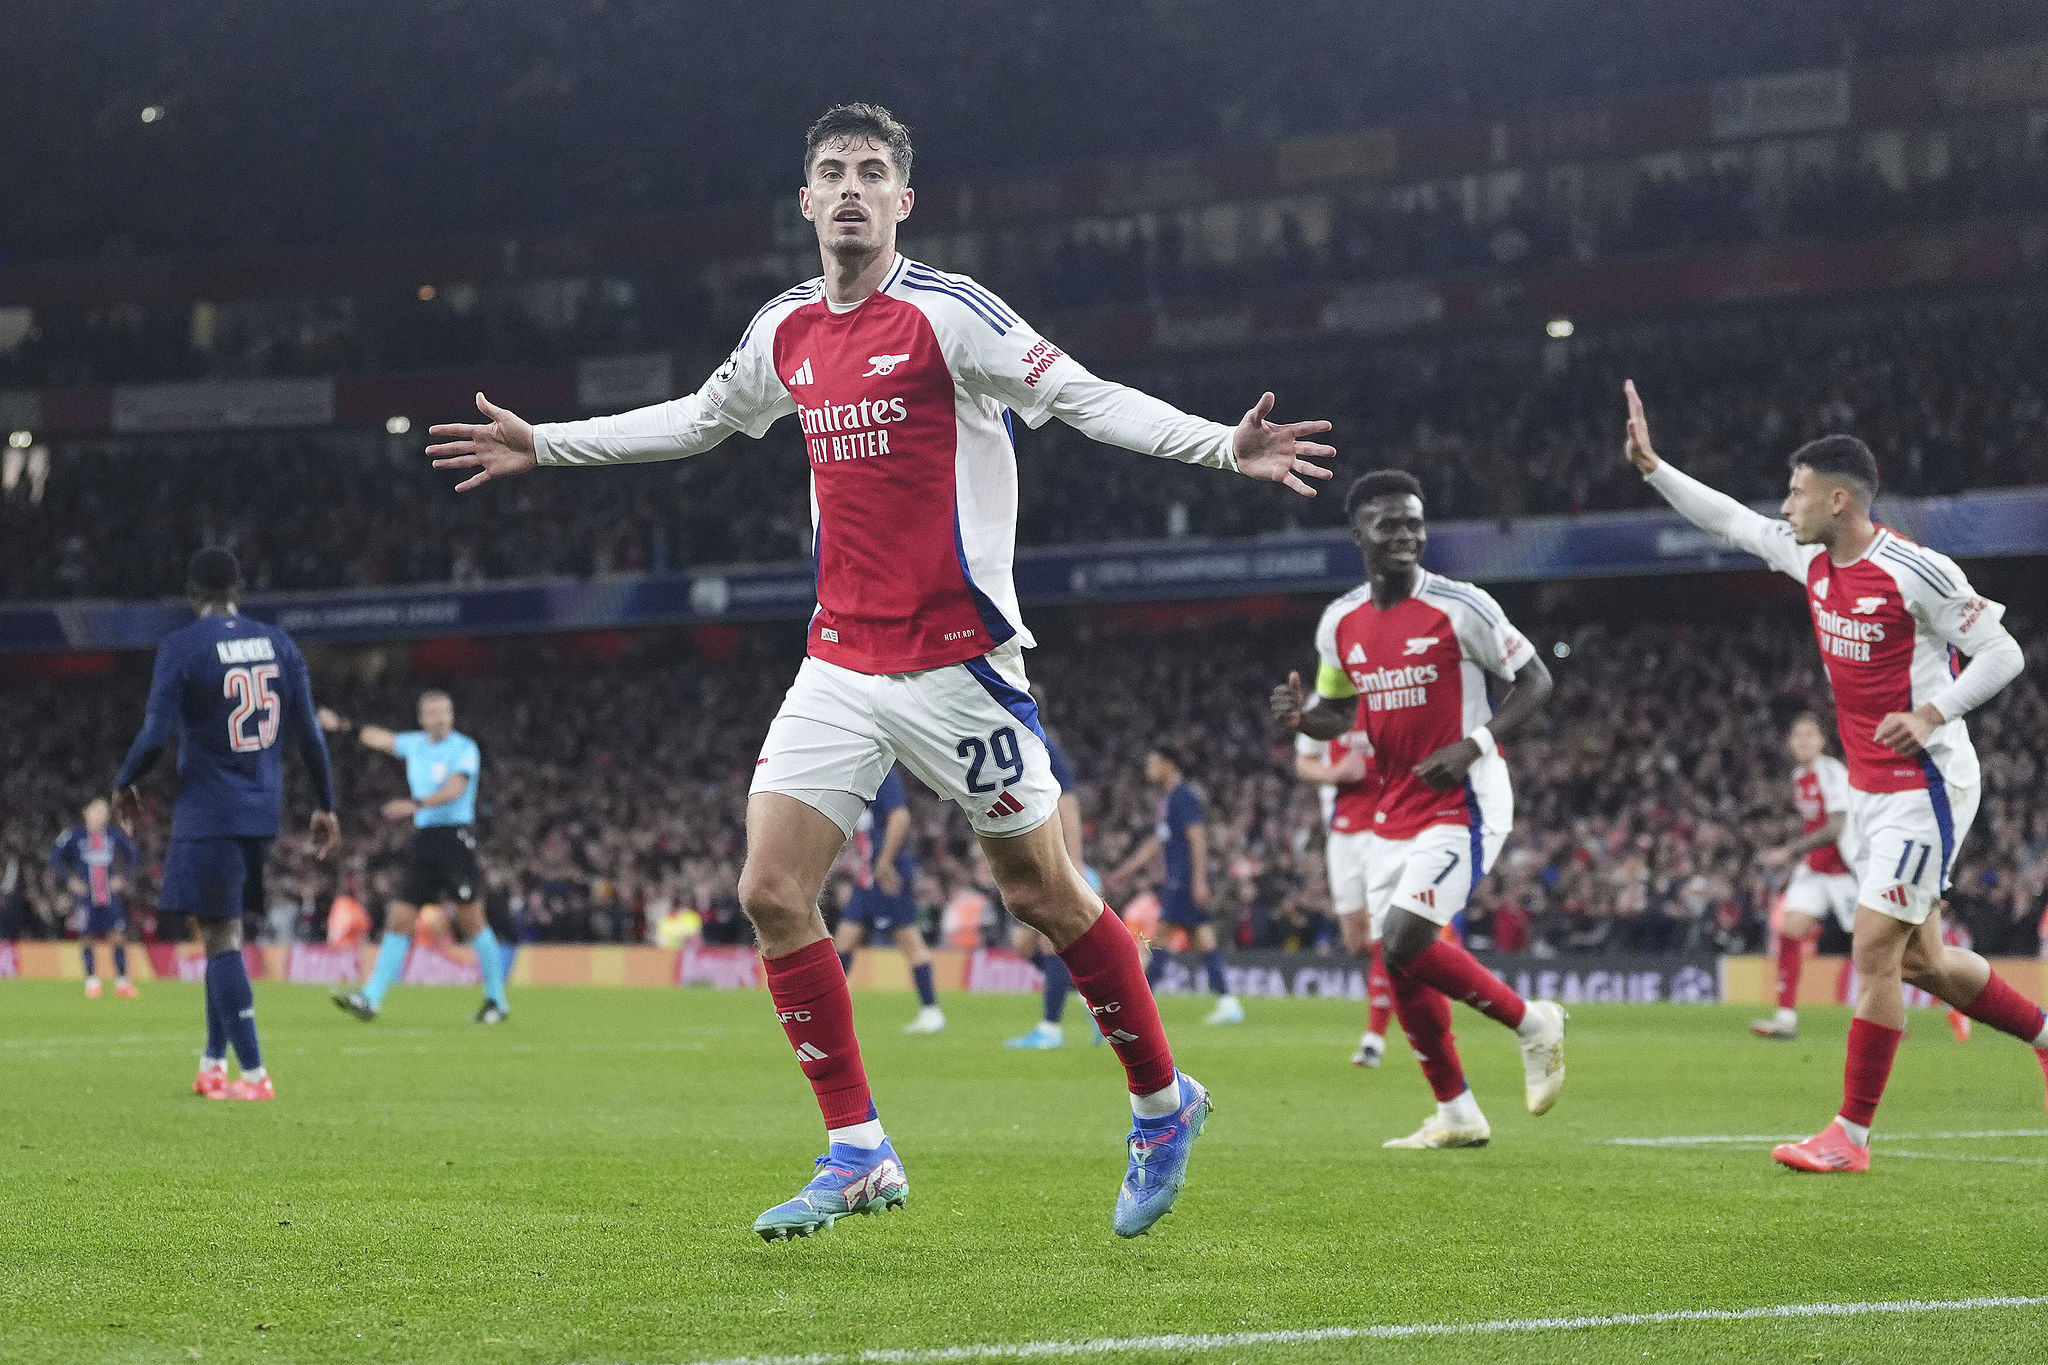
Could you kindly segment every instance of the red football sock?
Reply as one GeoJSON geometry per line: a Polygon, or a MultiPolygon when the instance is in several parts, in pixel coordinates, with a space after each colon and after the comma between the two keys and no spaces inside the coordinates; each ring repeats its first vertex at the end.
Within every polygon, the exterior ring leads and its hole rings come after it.
{"type": "Polygon", "coordinates": [[[1058,954],[1072,973],[1074,985],[1124,1065],[1131,1094],[1153,1094],[1175,1083],[1176,1071],[1164,1028],[1134,940],[1120,918],[1106,907],[1091,928],[1058,954]]]}
{"type": "Polygon", "coordinates": [[[1781,934],[1778,939],[1776,959],[1777,967],[1777,1006],[1782,1009],[1795,1009],[1797,1005],[1798,988],[1803,969],[1805,941],[1781,934]]]}
{"type": "Polygon", "coordinates": [[[854,1027],[852,1005],[845,975],[831,939],[824,939],[781,957],[764,959],[767,981],[779,1019],[815,1092],[827,1129],[847,1127],[876,1117],[854,1027]]]}
{"type": "Polygon", "coordinates": [[[1367,981],[1369,1009],[1368,1014],[1368,1032],[1377,1036],[1383,1036],[1394,1007],[1394,1000],[1390,979],[1384,964],[1381,945],[1376,942],[1371,945],[1369,971],[1367,981]]]}
{"type": "Polygon", "coordinates": [[[1526,1004],[1516,992],[1488,970],[1462,945],[1438,939],[1404,969],[1406,974],[1415,977],[1451,998],[1460,1000],[1499,1022],[1512,1028],[1520,1025],[1526,1012],[1526,1004]]]}
{"type": "Polygon", "coordinates": [[[1904,1032],[1857,1017],[1850,1025],[1844,1076],[1844,1100],[1839,1115],[1850,1122],[1866,1127],[1871,1125],[1904,1032]]]}
{"type": "Polygon", "coordinates": [[[2044,1011],[1993,971],[1977,997],[1961,1007],[1963,1014],[2019,1038],[2031,1045],[2042,1033],[2044,1026],[2044,1011]]]}
{"type": "Polygon", "coordinates": [[[1449,1000],[1440,992],[1411,975],[1391,972],[1389,979],[1394,1011],[1437,1101],[1449,1102],[1468,1088],[1451,1026],[1449,1000]]]}

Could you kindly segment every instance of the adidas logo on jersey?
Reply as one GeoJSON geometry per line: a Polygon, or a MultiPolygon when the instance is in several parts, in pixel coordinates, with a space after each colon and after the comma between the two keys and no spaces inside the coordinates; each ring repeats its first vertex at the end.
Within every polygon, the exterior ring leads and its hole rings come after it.
{"type": "Polygon", "coordinates": [[[1908,894],[1904,886],[1894,886],[1882,894],[1881,899],[1898,906],[1905,907],[1908,903],[1908,894]]]}
{"type": "Polygon", "coordinates": [[[813,384],[814,378],[811,360],[807,357],[799,367],[789,378],[787,382],[790,387],[813,384]]]}
{"type": "Polygon", "coordinates": [[[1852,614],[1871,615],[1882,606],[1886,599],[1882,596],[1862,596],[1857,598],[1856,604],[1852,609],[1852,614]]]}
{"type": "Polygon", "coordinates": [[[910,358],[908,354],[897,354],[895,355],[878,355],[869,357],[870,367],[861,377],[885,376],[891,374],[898,364],[905,362],[910,358]]]}
{"type": "Polygon", "coordinates": [[[1405,645],[1404,656],[1414,656],[1422,654],[1439,643],[1440,637],[1433,636],[1413,637],[1406,640],[1405,645]]]}
{"type": "Polygon", "coordinates": [[[984,814],[985,819],[993,820],[1005,818],[1022,813],[1025,809],[1023,805],[1012,792],[1005,791],[1001,796],[984,814]]]}
{"type": "Polygon", "coordinates": [[[1830,586],[1830,579],[1824,576],[1813,583],[1813,594],[1817,600],[1826,600],[1830,586]]]}
{"type": "Polygon", "coordinates": [[[1345,664],[1364,664],[1369,662],[1361,644],[1354,643],[1345,660],[1345,664]]]}

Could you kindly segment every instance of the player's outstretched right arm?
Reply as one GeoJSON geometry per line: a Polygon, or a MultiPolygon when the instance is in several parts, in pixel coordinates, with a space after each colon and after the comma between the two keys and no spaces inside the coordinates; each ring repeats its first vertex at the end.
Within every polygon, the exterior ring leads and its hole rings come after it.
{"type": "Polygon", "coordinates": [[[1679,514],[1733,546],[1757,557],[1773,568],[1803,581],[1809,556],[1795,541],[1789,524],[1763,516],[1730,497],[1682,473],[1655,454],[1643,405],[1631,379],[1624,385],[1628,411],[1625,456],[1679,514]]]}
{"type": "Polygon", "coordinates": [[[732,354],[696,393],[617,415],[578,421],[535,425],[495,405],[479,391],[475,402],[488,424],[447,424],[431,427],[430,434],[447,439],[426,449],[436,468],[479,470],[455,489],[466,492],[496,478],[525,473],[538,465],[582,466],[674,460],[706,452],[736,431],[759,438],[776,419],[795,410],[795,403],[773,368],[772,342],[776,326],[797,299],[787,295],[761,311],[732,354]]]}

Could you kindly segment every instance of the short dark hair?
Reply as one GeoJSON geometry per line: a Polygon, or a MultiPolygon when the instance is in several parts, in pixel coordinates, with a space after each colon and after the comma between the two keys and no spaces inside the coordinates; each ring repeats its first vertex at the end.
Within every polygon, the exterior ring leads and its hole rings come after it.
{"type": "Polygon", "coordinates": [[[1164,742],[1150,745],[1150,752],[1164,759],[1178,769],[1185,771],[1186,765],[1182,751],[1177,746],[1164,742]]]}
{"type": "Polygon", "coordinates": [[[836,106],[825,111],[807,131],[802,174],[806,180],[820,149],[830,143],[857,138],[869,140],[886,148],[904,183],[910,182],[913,150],[909,129],[884,107],[874,103],[856,102],[836,106]]]}
{"type": "Polygon", "coordinates": [[[196,552],[187,563],[186,590],[188,596],[208,603],[222,603],[232,600],[243,588],[243,580],[238,561],[230,551],[217,547],[207,547],[196,552]]]}
{"type": "Polygon", "coordinates": [[[1803,466],[1812,469],[1816,474],[1860,485],[1865,505],[1874,500],[1881,486],[1878,462],[1866,444],[1854,435],[1830,434],[1808,442],[1794,451],[1787,466],[1794,470],[1803,466]]]}
{"type": "Polygon", "coordinates": [[[1383,469],[1366,473],[1353,482],[1346,494],[1344,508],[1347,521],[1351,520],[1360,505],[1382,496],[1393,495],[1411,495],[1420,500],[1424,498],[1424,487],[1414,475],[1404,470],[1383,469]]]}

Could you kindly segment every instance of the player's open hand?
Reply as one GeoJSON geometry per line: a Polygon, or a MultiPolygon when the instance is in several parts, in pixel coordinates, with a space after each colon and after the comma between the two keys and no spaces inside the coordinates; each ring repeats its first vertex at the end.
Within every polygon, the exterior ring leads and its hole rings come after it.
{"type": "Polygon", "coordinates": [[[1334,447],[1302,439],[1331,430],[1328,420],[1278,424],[1266,420],[1275,403],[1274,394],[1266,391],[1235,428],[1232,445],[1239,471],[1249,477],[1281,483],[1303,496],[1315,497],[1315,490],[1302,481],[1303,477],[1324,480],[1332,478],[1332,471],[1309,461],[1334,459],[1336,452],[1334,447]]]}
{"type": "Polygon", "coordinates": [[[1287,681],[1274,687],[1269,698],[1269,709],[1273,720],[1285,729],[1299,729],[1306,702],[1306,695],[1299,672],[1291,672],[1287,681]]]}
{"type": "Polygon", "coordinates": [[[309,835],[313,843],[314,856],[319,860],[328,859],[338,845],[340,834],[338,815],[333,811],[314,811],[309,822],[309,835]]]}
{"type": "Polygon", "coordinates": [[[417,804],[408,798],[393,798],[383,803],[381,813],[386,820],[401,821],[411,819],[418,810],[417,804]]]}
{"type": "Polygon", "coordinates": [[[447,439],[426,448],[436,469],[476,469],[480,471],[457,485],[455,492],[469,491],[495,479],[525,473],[537,466],[537,450],[533,425],[514,413],[491,403],[482,392],[476,394],[477,409],[489,420],[487,424],[441,424],[430,427],[430,435],[447,439]]]}
{"type": "Polygon", "coordinates": [[[1875,740],[1899,755],[1908,757],[1920,754],[1942,720],[1931,704],[1925,704],[1910,712],[1885,714],[1874,732],[1875,740]]]}
{"type": "Polygon", "coordinates": [[[874,873],[876,883],[886,896],[893,898],[900,897],[903,891],[902,879],[896,868],[886,863],[875,866],[874,873]]]}
{"type": "Polygon", "coordinates": [[[1464,780],[1471,767],[1482,756],[1478,741],[1467,738],[1441,748],[1424,758],[1414,769],[1415,775],[1434,790],[1445,791],[1456,787],[1464,780]]]}
{"type": "Polygon", "coordinates": [[[316,721],[323,732],[336,733],[347,729],[347,722],[336,712],[325,706],[321,706],[316,709],[316,721]]]}
{"type": "Polygon", "coordinates": [[[1625,456],[1644,476],[1653,472],[1661,463],[1652,446],[1645,410],[1631,378],[1623,384],[1628,413],[1626,428],[1625,456]]]}
{"type": "Polygon", "coordinates": [[[1336,783],[1346,785],[1363,781],[1368,775],[1368,765],[1366,756],[1360,752],[1348,752],[1331,767],[1331,775],[1336,783]]]}

